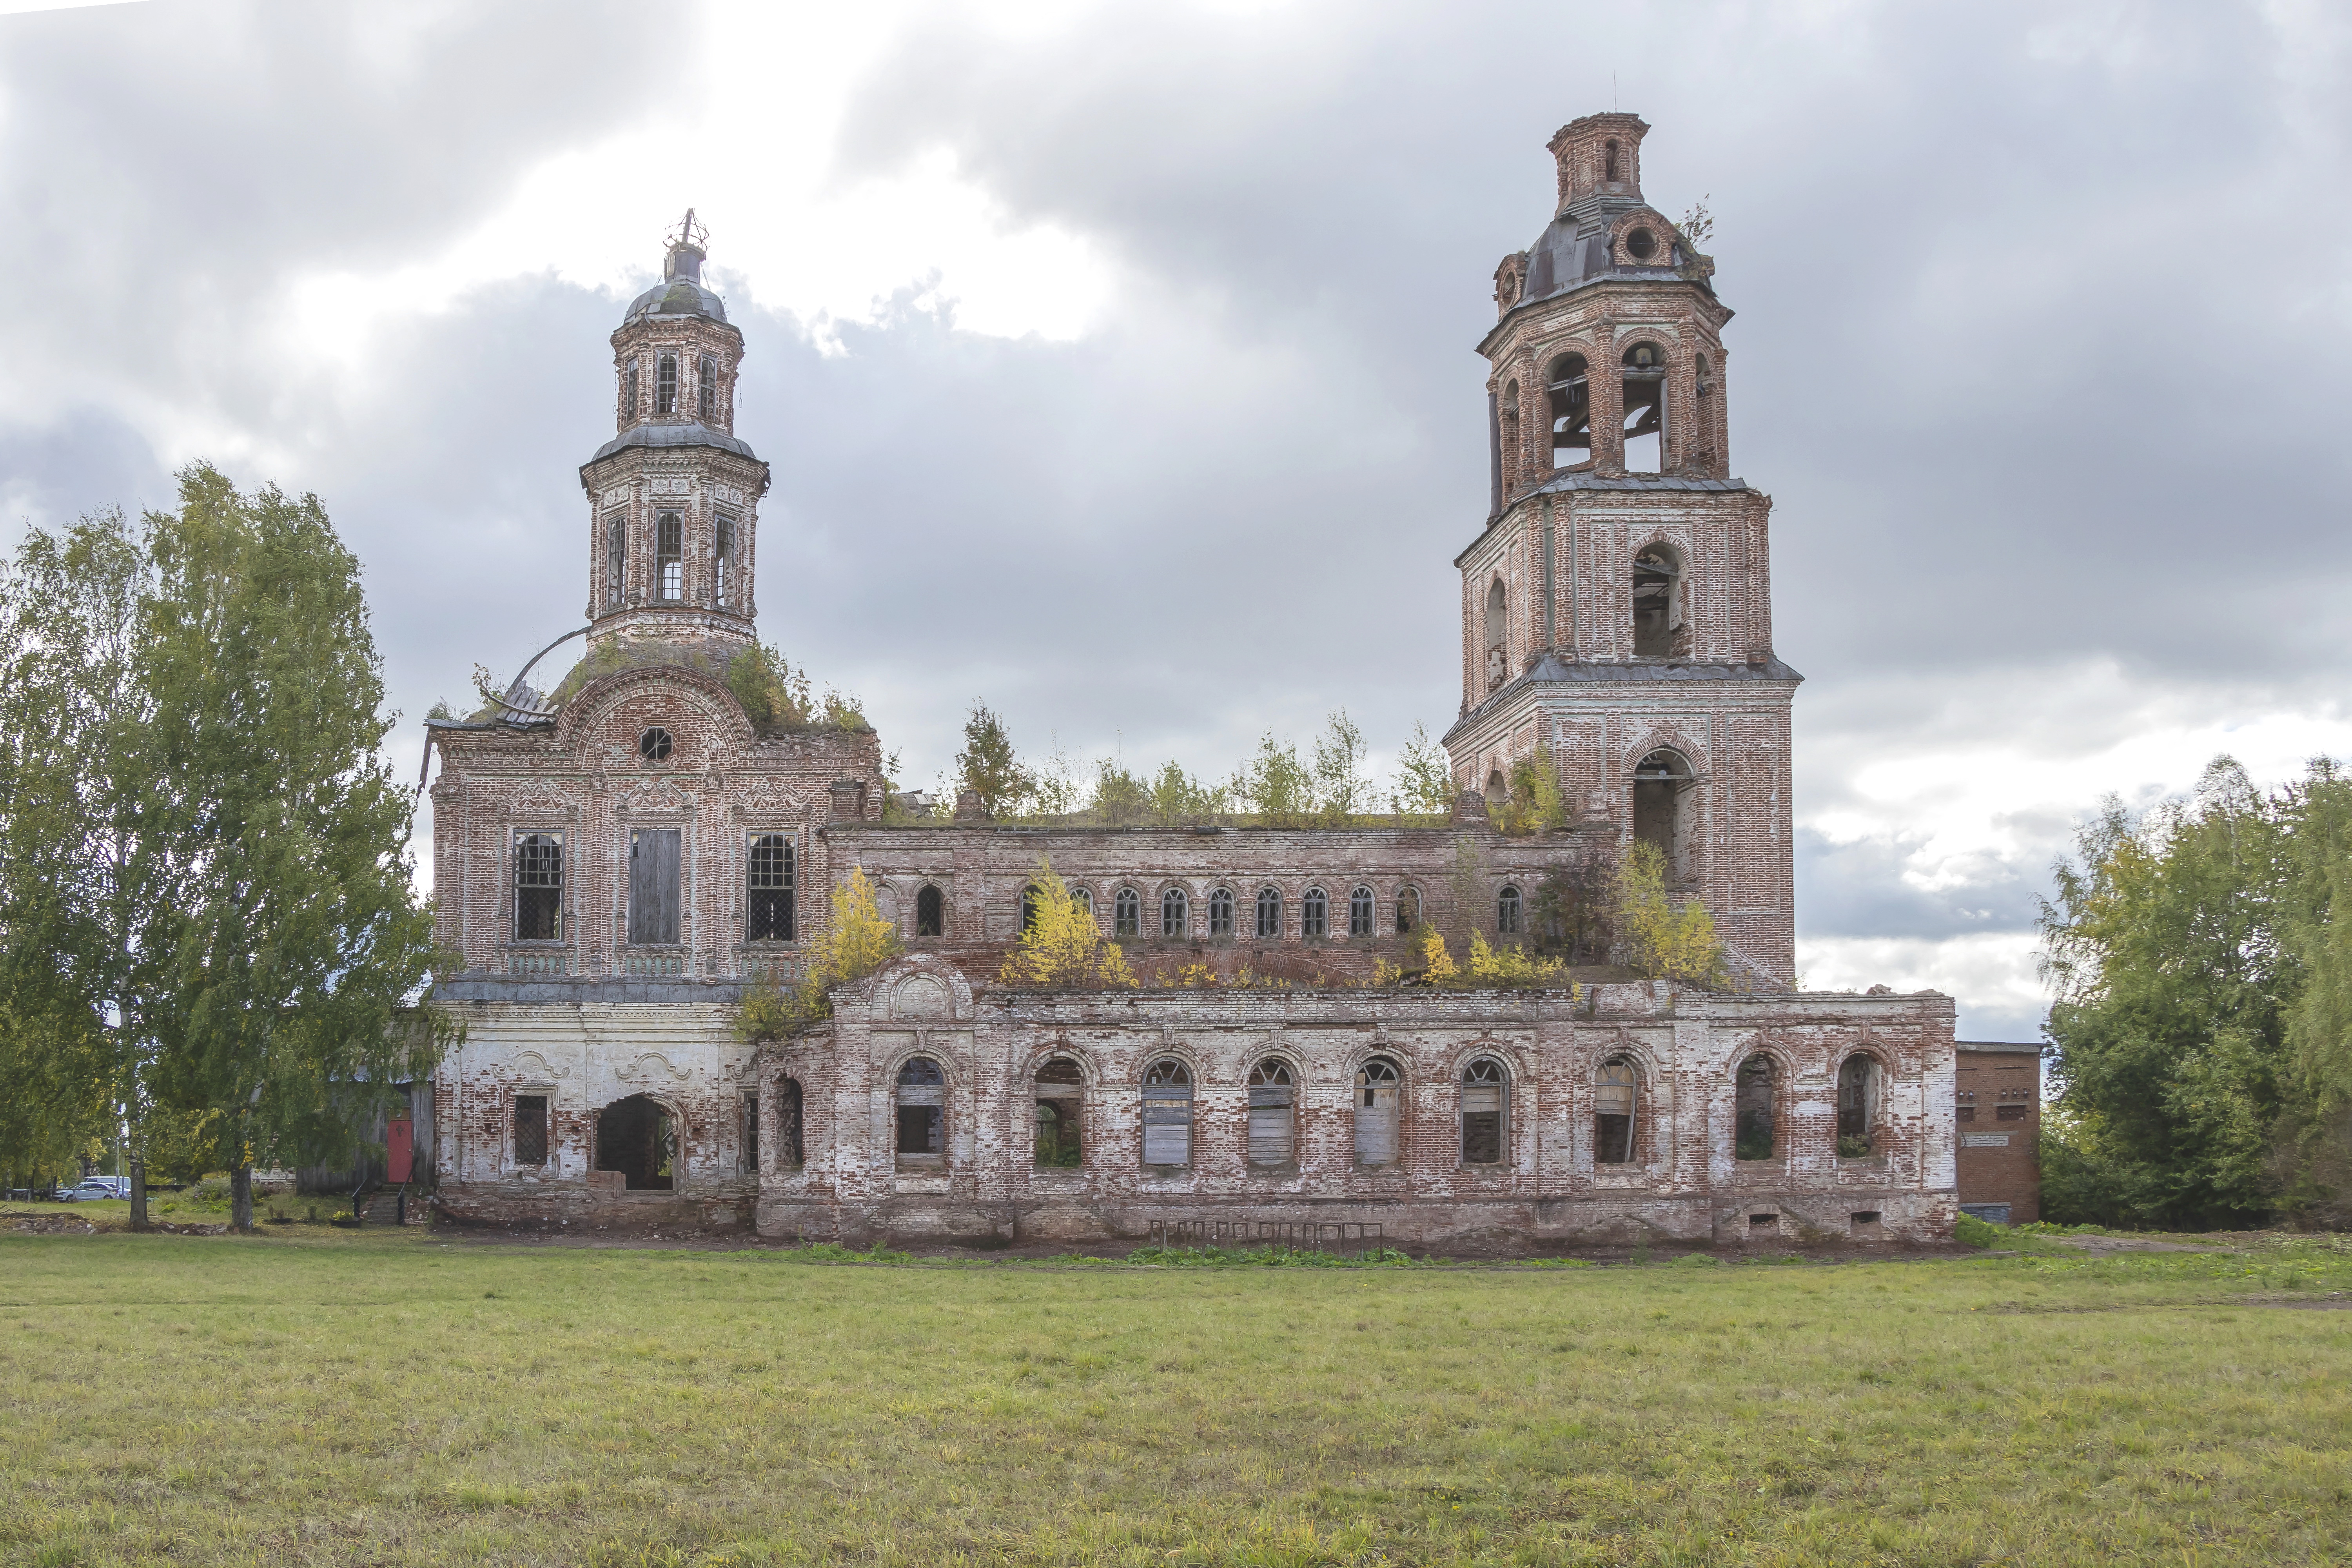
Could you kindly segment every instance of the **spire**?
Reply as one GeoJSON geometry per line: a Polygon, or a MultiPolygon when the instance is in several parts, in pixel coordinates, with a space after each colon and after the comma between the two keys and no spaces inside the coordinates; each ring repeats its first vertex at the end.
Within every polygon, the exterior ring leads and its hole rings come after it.
{"type": "Polygon", "coordinates": [[[669,232],[667,238],[667,251],[664,276],[666,281],[680,278],[698,283],[700,268],[707,256],[708,228],[697,221],[694,209],[689,206],[678,226],[669,232]]]}

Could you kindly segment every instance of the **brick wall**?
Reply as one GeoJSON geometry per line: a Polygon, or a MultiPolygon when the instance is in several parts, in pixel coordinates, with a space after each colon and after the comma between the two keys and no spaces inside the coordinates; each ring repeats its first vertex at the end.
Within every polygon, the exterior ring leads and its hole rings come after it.
{"type": "Polygon", "coordinates": [[[1958,1202],[1969,1205],[2009,1205],[2009,1223],[2030,1223],[2039,1219],[2040,1170],[2038,1161],[2039,1097],[2041,1046],[2035,1043],[1957,1042],[1954,1075],[1958,1202]]]}

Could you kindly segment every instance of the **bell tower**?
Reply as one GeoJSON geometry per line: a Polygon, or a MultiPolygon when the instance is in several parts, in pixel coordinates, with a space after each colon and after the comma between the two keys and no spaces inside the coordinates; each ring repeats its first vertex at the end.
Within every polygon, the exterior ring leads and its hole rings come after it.
{"type": "Polygon", "coordinates": [[[588,612],[591,647],[623,639],[701,645],[722,658],[754,638],[757,505],[768,488],[769,467],[732,431],[743,338],[727,320],[723,300],[701,281],[709,237],[690,208],[667,241],[662,282],[635,299],[613,336],[616,433],[579,470],[589,505],[588,612]]]}
{"type": "Polygon", "coordinates": [[[1489,363],[1490,507],[1482,529],[1462,553],[1463,714],[1445,739],[1459,786],[1501,799],[1515,763],[1541,748],[1584,827],[1659,846],[1677,900],[1703,899],[1739,966],[1756,979],[1788,984],[1794,975],[1790,715],[1800,676],[1772,652],[1769,549],[1769,498],[1729,474],[1724,329],[1734,314],[1715,293],[1713,259],[1643,195],[1643,151],[1649,127],[1634,114],[1607,113],[1573,120],[1549,142],[1556,179],[1556,210],[1529,248],[1505,258],[1494,276],[1498,321],[1478,347],[1489,363]]]}

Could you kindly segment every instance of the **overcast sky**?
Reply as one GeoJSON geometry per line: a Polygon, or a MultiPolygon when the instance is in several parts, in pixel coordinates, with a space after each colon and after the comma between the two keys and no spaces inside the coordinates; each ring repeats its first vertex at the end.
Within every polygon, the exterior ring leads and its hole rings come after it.
{"type": "Polygon", "coordinates": [[[1707,200],[1728,327],[1733,471],[1774,496],[1777,649],[1797,668],[1800,966],[1814,986],[1935,986],[1959,997],[1963,1035],[2030,1038],[2042,1016],[2031,922],[2052,859],[2105,793],[2143,804],[2185,789],[2217,751],[2278,782],[2315,752],[2348,753],[2346,484],[2352,10],[2313,5],[1200,4],[920,5],[142,4],[31,12],[1,2],[0,313],[0,518],[14,531],[110,504],[163,505],[187,460],[318,493],[363,562],[406,768],[434,699],[464,700],[475,661],[504,673],[583,617],[579,464],[609,433],[608,335],[687,205],[710,226],[711,272],[749,345],[738,429],[775,468],[761,525],[762,636],[863,700],[911,784],[941,773],[975,696],[1000,709],[1023,748],[1226,773],[1265,729],[1303,739],[1344,705],[1388,762],[1416,720],[1442,733],[1459,707],[1454,553],[1478,531],[1487,498],[1481,359],[1495,265],[1550,216],[1549,133],[1612,102],[1646,118],[1645,194],[1669,216],[1707,200]]]}

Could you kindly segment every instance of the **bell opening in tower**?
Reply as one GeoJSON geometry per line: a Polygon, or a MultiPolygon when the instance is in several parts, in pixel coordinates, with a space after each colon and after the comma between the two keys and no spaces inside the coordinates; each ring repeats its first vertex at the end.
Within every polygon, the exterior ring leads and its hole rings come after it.
{"type": "Polygon", "coordinates": [[[1663,474],[1666,407],[1664,354],[1654,344],[1641,343],[1629,348],[1622,356],[1623,420],[1623,466],[1629,474],[1663,474]]]}
{"type": "Polygon", "coordinates": [[[1592,455],[1590,388],[1587,362],[1582,354],[1568,353],[1554,359],[1547,374],[1551,425],[1552,467],[1570,468],[1591,460],[1592,455]]]}

